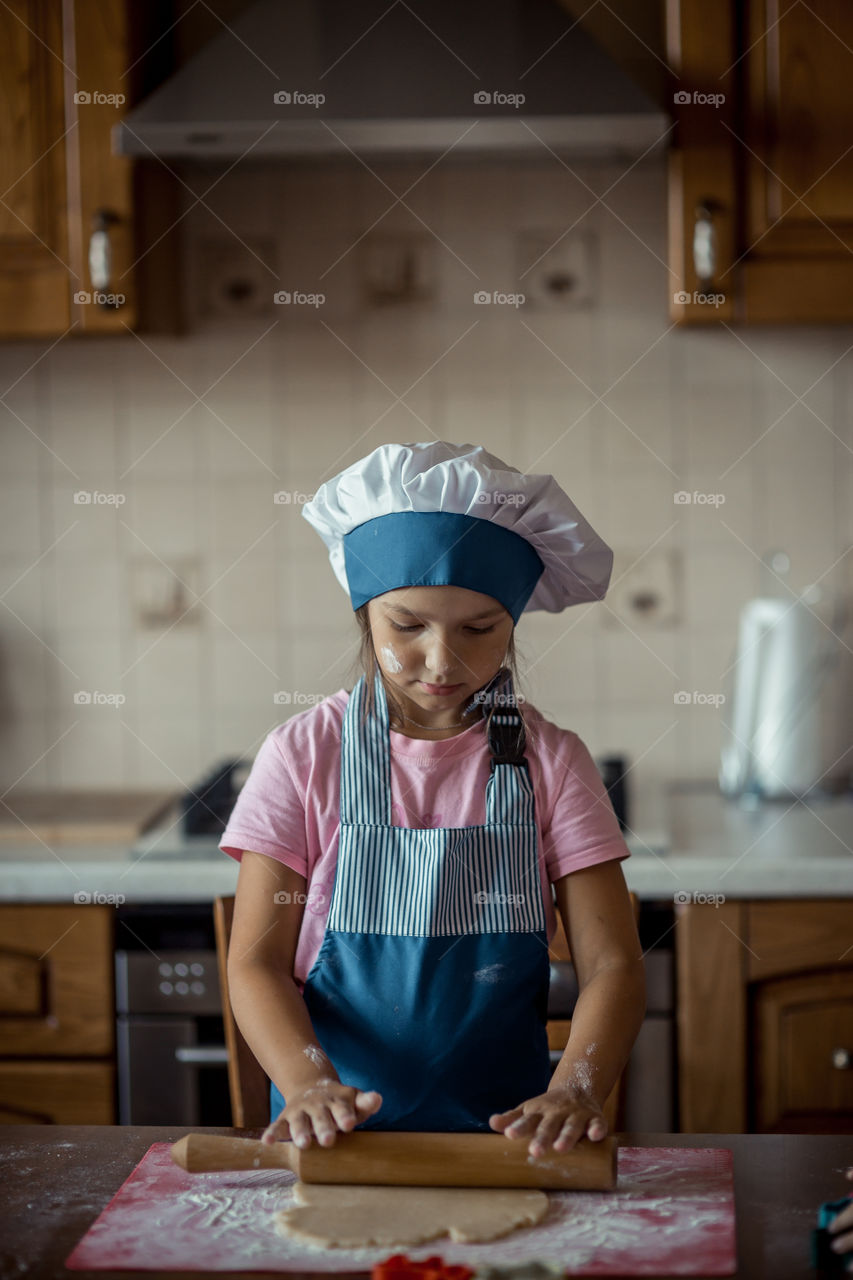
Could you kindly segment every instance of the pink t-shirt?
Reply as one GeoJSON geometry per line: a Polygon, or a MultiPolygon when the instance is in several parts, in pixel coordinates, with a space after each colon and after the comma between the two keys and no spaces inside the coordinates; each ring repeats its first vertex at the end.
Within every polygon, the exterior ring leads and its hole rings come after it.
{"type": "MultiPolygon", "coordinates": [[[[276,858],[306,879],[306,898],[293,975],[301,986],[316,959],[324,933],[334,881],[340,820],[340,755],[342,722],[349,695],[343,688],[314,707],[298,713],[269,733],[257,753],[250,773],[237,798],[218,848],[239,860],[246,849],[276,858]]],[[[575,870],[630,855],[602,780],[585,744],[576,733],[557,727],[526,702],[523,709],[527,734],[526,754],[534,789],[540,875],[549,939],[557,923],[550,883],[575,870]]],[[[400,827],[465,827],[485,824],[485,794],[491,766],[488,744],[481,720],[456,736],[440,741],[415,739],[390,729],[391,822],[400,827]]]]}

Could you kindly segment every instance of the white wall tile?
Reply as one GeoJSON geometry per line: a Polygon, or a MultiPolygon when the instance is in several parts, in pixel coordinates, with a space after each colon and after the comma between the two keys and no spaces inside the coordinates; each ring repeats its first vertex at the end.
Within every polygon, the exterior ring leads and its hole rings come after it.
{"type": "Polygon", "coordinates": [[[47,605],[49,587],[43,568],[44,562],[37,564],[35,555],[26,555],[20,558],[3,557],[0,561],[0,600],[7,607],[1,611],[6,617],[7,624],[11,627],[13,618],[16,614],[22,627],[31,629],[38,634],[49,624],[47,605]]]}
{"type": "Polygon", "coordinates": [[[56,696],[56,678],[55,669],[58,665],[52,639],[44,627],[34,628],[31,621],[22,616],[21,622],[4,609],[0,637],[0,723],[9,726],[49,710],[56,696]]]}
{"type": "Polygon", "coordinates": [[[101,551],[68,549],[61,543],[54,553],[55,575],[55,616],[53,623],[60,635],[77,631],[117,633],[121,619],[122,591],[118,560],[107,537],[101,551]]]}
{"type": "Polygon", "coordinates": [[[45,374],[42,363],[48,344],[33,342],[4,342],[0,349],[0,442],[4,478],[18,477],[32,484],[37,483],[40,471],[48,467],[50,459],[50,425],[46,409],[47,401],[45,374]]]}
{"type": "Polygon", "coordinates": [[[6,479],[0,486],[0,546],[4,557],[19,557],[24,564],[33,563],[47,547],[41,542],[42,519],[41,507],[44,500],[44,493],[23,478],[13,481],[6,479]]]}
{"type": "Polygon", "coordinates": [[[211,657],[209,677],[204,680],[203,695],[217,714],[251,710],[257,721],[264,722],[276,714],[274,696],[287,683],[288,673],[278,659],[276,637],[271,629],[232,622],[232,631],[215,623],[210,647],[211,657]]]}
{"type": "Polygon", "coordinates": [[[199,717],[184,713],[177,713],[163,703],[141,708],[128,744],[129,767],[138,787],[161,788],[178,792],[197,782],[212,766],[209,744],[199,717]]]}
{"type": "Polygon", "coordinates": [[[62,759],[62,742],[56,743],[61,734],[54,731],[54,718],[50,713],[22,711],[13,718],[4,718],[0,726],[0,783],[5,791],[15,787],[25,790],[35,790],[58,786],[62,759]]]}
{"type": "Polygon", "coordinates": [[[66,789],[83,789],[89,787],[118,788],[137,785],[127,775],[125,763],[126,732],[114,708],[77,707],[79,713],[76,726],[63,742],[60,773],[54,785],[66,789]]]}

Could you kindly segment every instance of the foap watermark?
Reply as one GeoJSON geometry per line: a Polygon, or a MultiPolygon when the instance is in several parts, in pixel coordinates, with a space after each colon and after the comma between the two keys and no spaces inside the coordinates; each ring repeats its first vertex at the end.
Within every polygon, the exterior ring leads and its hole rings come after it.
{"type": "Polygon", "coordinates": [[[95,305],[115,309],[125,305],[126,295],[119,293],[107,293],[97,290],[90,291],[86,290],[78,290],[73,295],[73,302],[78,305],[95,305]]]}
{"type": "Polygon", "coordinates": [[[274,693],[273,702],[277,705],[303,705],[307,706],[316,705],[324,699],[325,695],[321,693],[306,693],[294,690],[281,690],[274,693]]]}
{"type": "Polygon", "coordinates": [[[306,293],[298,291],[286,291],[282,290],[274,293],[273,298],[275,305],[311,306],[316,309],[325,304],[326,296],[322,293],[306,293]]]}
{"type": "Polygon", "coordinates": [[[495,91],[480,90],[473,93],[473,103],[477,106],[491,105],[496,106],[511,106],[517,109],[526,103],[526,95],[520,92],[507,93],[499,90],[495,91]]]}
{"type": "Polygon", "coordinates": [[[107,705],[119,707],[127,701],[125,695],[118,693],[107,693],[100,691],[79,690],[73,696],[74,705],[107,705]]]}
{"type": "Polygon", "coordinates": [[[673,101],[675,105],[708,105],[718,108],[723,105],[726,99],[726,95],[722,93],[709,93],[698,90],[691,91],[678,91],[673,94],[673,101]]]}
{"type": "Polygon", "coordinates": [[[126,896],[121,893],[107,893],[97,890],[93,891],[79,890],[73,894],[73,904],[78,905],[109,905],[122,906],[126,901],[126,896]]]}
{"type": "Polygon", "coordinates": [[[703,693],[699,691],[688,691],[680,690],[673,695],[674,705],[707,705],[719,708],[726,702],[726,696],[722,693],[703,693]]]}
{"type": "Polygon", "coordinates": [[[500,905],[523,906],[526,900],[524,894],[518,893],[510,893],[479,891],[474,894],[474,902],[479,905],[500,905]]]}
{"type": "Polygon", "coordinates": [[[521,692],[513,693],[496,690],[481,690],[476,693],[472,699],[472,703],[492,706],[513,706],[526,701],[525,695],[521,692]]]}
{"type": "Polygon", "coordinates": [[[526,499],[525,495],[520,493],[509,493],[498,491],[492,491],[484,490],[477,494],[475,500],[479,504],[489,504],[513,506],[520,506],[524,504],[526,499]]]}
{"type": "Polygon", "coordinates": [[[76,491],[73,496],[74,505],[112,505],[118,507],[126,503],[126,495],[122,493],[107,493],[99,491],[76,491]]]}
{"type": "Polygon", "coordinates": [[[276,905],[322,906],[326,901],[326,896],[324,890],[311,887],[307,893],[302,891],[276,891],[273,895],[273,900],[276,905]]]}
{"type": "Polygon", "coordinates": [[[674,505],[697,505],[720,506],[726,502],[725,494],[695,491],[676,491],[673,496],[674,505]]]}
{"type": "Polygon", "coordinates": [[[300,505],[312,501],[315,495],[308,494],[297,491],[277,491],[274,495],[274,505],[300,505]]]}
{"type": "Polygon", "coordinates": [[[74,92],[73,99],[74,105],[108,105],[116,107],[122,106],[126,101],[126,96],[121,93],[107,93],[100,91],[81,91],[74,92]]]}
{"type": "Polygon", "coordinates": [[[299,90],[281,90],[273,92],[273,101],[275,105],[311,106],[317,109],[325,103],[327,97],[321,92],[307,92],[299,90]]]}
{"type": "Polygon", "coordinates": [[[673,899],[675,905],[713,905],[716,909],[725,903],[725,895],[721,893],[712,893],[701,891],[688,891],[680,890],[674,892],[673,899]]]}
{"type": "Polygon", "coordinates": [[[497,290],[477,290],[472,297],[475,305],[504,305],[518,308],[524,305],[526,301],[526,295],[522,293],[508,293],[497,290]]]}
{"type": "Polygon", "coordinates": [[[685,290],[678,290],[673,295],[673,302],[678,305],[710,305],[716,308],[725,304],[726,297],[724,293],[713,292],[713,293],[696,290],[689,292],[685,290]]]}

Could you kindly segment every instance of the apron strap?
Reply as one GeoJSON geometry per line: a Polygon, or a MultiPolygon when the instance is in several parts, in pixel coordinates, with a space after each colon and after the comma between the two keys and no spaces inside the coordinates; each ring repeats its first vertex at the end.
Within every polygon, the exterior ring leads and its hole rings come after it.
{"type": "Polygon", "coordinates": [[[342,726],[340,806],[341,822],[354,825],[390,826],[391,822],[390,760],[388,738],[388,712],[384,686],[378,674],[374,680],[374,711],[363,721],[362,711],[367,695],[366,677],[362,675],[356,684],[348,701],[342,726]]]}

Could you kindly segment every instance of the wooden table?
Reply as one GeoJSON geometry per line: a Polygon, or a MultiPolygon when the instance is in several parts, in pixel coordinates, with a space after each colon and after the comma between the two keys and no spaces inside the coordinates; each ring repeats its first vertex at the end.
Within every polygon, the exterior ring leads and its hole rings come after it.
{"type": "MultiPolygon", "coordinates": [[[[63,1261],[153,1142],[174,1142],[186,1132],[186,1128],[86,1126],[0,1126],[0,1276],[16,1280],[26,1277],[91,1278],[101,1280],[112,1274],[142,1278],[146,1273],[66,1272],[63,1261]]],[[[853,1163],[853,1140],[849,1137],[785,1135],[651,1134],[626,1133],[619,1138],[625,1146],[724,1146],[733,1149],[737,1219],[739,1277],[748,1280],[796,1280],[815,1276],[809,1265],[809,1239],[820,1202],[838,1198],[852,1191],[843,1171],[853,1163]]],[[[204,1129],[204,1132],[258,1137],[259,1130],[204,1129]]],[[[185,1280],[196,1273],[156,1273],[185,1280]]],[[[203,1273],[221,1280],[224,1273],[203,1273]]]]}

